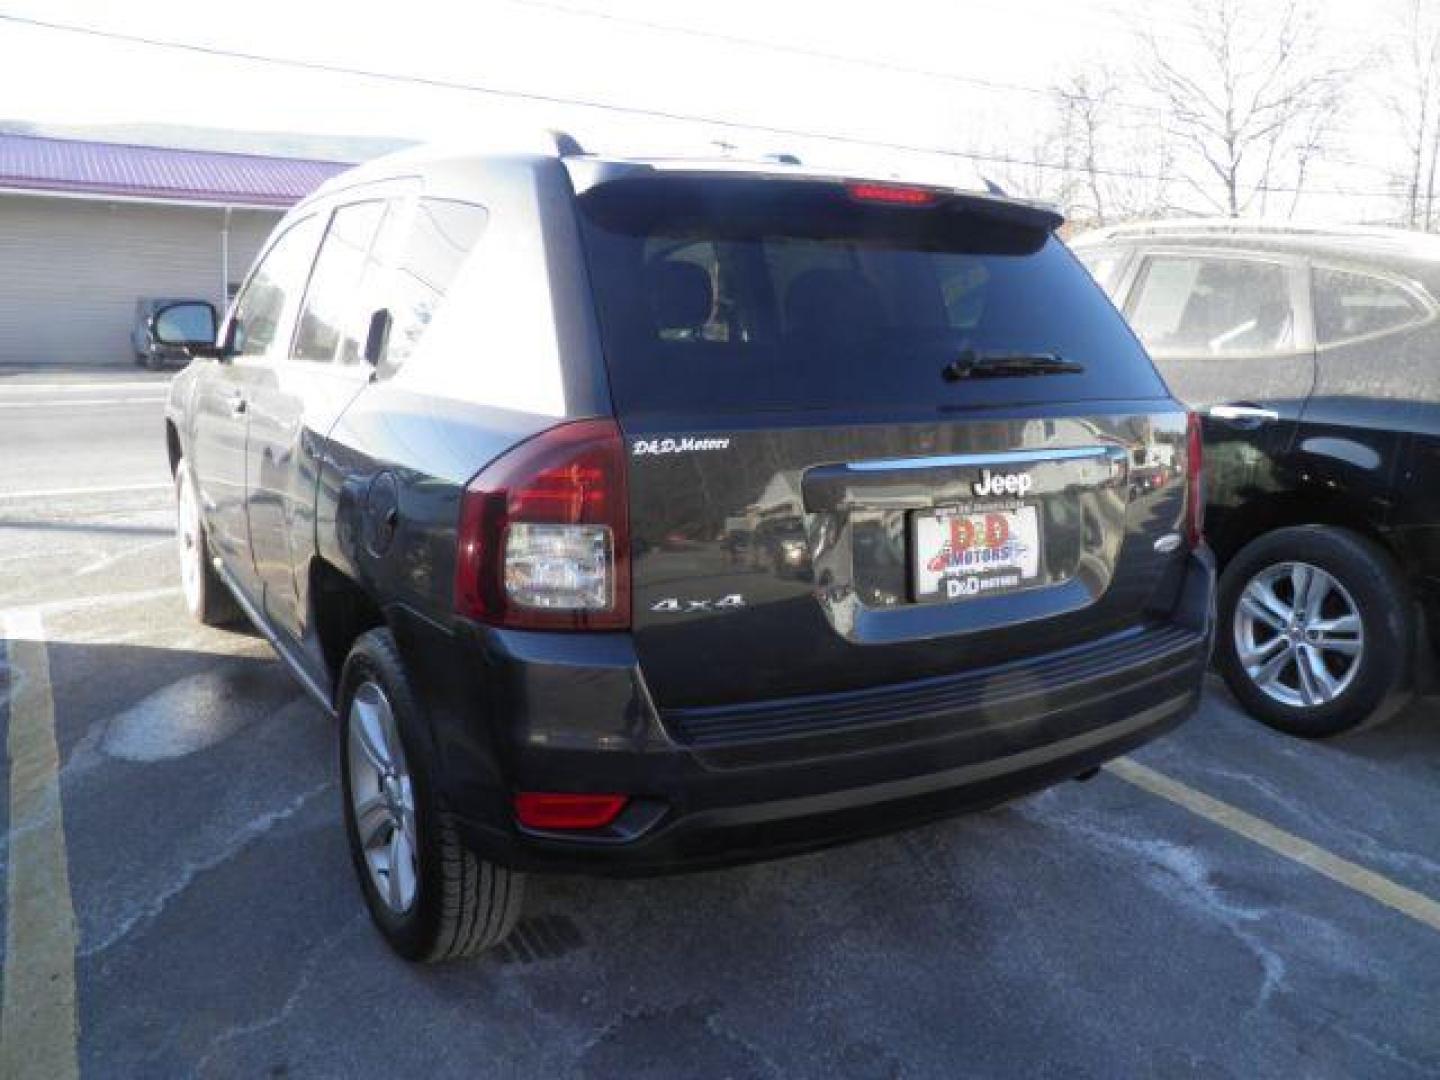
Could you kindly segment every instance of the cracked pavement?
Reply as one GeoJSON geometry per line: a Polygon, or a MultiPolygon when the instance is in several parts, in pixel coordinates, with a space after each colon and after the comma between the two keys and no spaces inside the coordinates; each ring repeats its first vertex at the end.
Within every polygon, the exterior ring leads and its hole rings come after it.
{"type": "MultiPolygon", "coordinates": [[[[422,1072],[429,1077],[885,1077],[978,1076],[1425,1077],[1440,1072],[1440,933],[1108,773],[981,814],[806,857],[677,878],[631,881],[532,879],[524,928],[513,947],[471,963],[419,969],[392,957],[369,926],[350,866],[341,824],[334,726],[306,701],[258,636],[198,629],[184,618],[167,542],[172,518],[156,394],[112,406],[16,412],[0,430],[0,542],[0,610],[40,604],[47,638],[69,877],[75,912],[78,1057],[81,1076],[353,1077],[422,1072]],[[81,487],[87,474],[146,489],[40,498],[22,492],[81,487]]],[[[1136,760],[1434,899],[1440,892],[1440,699],[1422,696],[1389,724],[1321,745],[1285,739],[1246,719],[1213,681],[1202,716],[1136,760]]],[[[0,726],[11,672],[0,662],[0,726]]],[[[7,819],[0,876],[11,870],[7,819]]]]}

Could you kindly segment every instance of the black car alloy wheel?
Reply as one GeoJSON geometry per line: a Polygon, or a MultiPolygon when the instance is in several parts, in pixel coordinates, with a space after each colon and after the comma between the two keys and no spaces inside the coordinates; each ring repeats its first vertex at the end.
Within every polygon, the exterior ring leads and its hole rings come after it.
{"type": "Polygon", "coordinates": [[[1275,530],[1250,543],[1231,560],[1220,582],[1218,663],[1231,690],[1252,715],[1283,732],[1312,737],[1331,735],[1356,727],[1379,713],[1407,684],[1414,636],[1413,605],[1404,582],[1388,554],[1371,540],[1337,527],[1305,526],[1275,530]]]}

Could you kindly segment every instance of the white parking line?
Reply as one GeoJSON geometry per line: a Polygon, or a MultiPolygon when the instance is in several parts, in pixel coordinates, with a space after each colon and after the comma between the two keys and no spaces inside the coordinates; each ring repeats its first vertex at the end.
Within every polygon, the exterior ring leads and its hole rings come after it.
{"type": "Polygon", "coordinates": [[[1203,793],[1129,758],[1122,758],[1107,764],[1106,770],[1139,788],[1175,804],[1207,820],[1329,878],[1336,882],[1440,932],[1440,902],[1382,876],[1255,816],[1203,793]]]}
{"type": "Polygon", "coordinates": [[[73,571],[75,578],[88,576],[110,568],[122,560],[129,559],[142,553],[164,547],[168,548],[176,542],[173,538],[167,537],[162,539],[129,546],[97,558],[73,571]]]}
{"type": "Polygon", "coordinates": [[[0,409],[18,411],[31,411],[49,409],[68,409],[81,406],[94,407],[110,406],[115,407],[127,407],[136,405],[161,404],[167,399],[163,396],[140,396],[106,399],[78,399],[38,402],[14,402],[0,401],[0,409]]]}
{"type": "Polygon", "coordinates": [[[169,381],[152,380],[78,383],[25,383],[10,385],[0,384],[0,396],[18,392],[41,392],[50,393],[87,392],[99,390],[125,390],[144,389],[168,392],[169,381]]]}
{"type": "Polygon", "coordinates": [[[54,724],[54,706],[42,620],[37,611],[0,612],[0,633],[5,638],[9,662],[9,859],[7,889],[6,956],[0,1000],[0,1077],[78,1077],[75,966],[76,934],[58,776],[58,753],[54,724]]]}
{"type": "Polygon", "coordinates": [[[167,482],[157,482],[144,484],[95,487],[51,489],[35,491],[0,492],[0,501],[14,501],[28,499],[39,499],[124,493],[160,490],[168,490],[174,486],[167,482]]]}
{"type": "Polygon", "coordinates": [[[45,601],[27,607],[11,609],[16,612],[33,612],[43,615],[64,614],[104,607],[137,604],[181,595],[182,591],[178,585],[151,589],[83,596],[68,599],[45,601]]]}

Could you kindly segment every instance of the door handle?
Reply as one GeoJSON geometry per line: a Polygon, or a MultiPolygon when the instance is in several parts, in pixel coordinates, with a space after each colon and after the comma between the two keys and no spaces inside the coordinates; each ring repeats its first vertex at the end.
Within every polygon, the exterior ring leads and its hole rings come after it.
{"type": "Polygon", "coordinates": [[[1279,413],[1275,410],[1247,404],[1210,406],[1208,414],[1211,418],[1237,426],[1248,427],[1257,427],[1263,424],[1279,421],[1279,413]]]}
{"type": "Polygon", "coordinates": [[[243,395],[237,394],[231,398],[230,409],[232,417],[240,417],[246,413],[248,406],[248,401],[243,395]]]}

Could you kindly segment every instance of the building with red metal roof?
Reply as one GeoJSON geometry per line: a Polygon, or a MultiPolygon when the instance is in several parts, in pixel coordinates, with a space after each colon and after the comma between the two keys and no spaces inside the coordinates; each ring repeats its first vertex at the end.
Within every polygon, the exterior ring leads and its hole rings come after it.
{"type": "Polygon", "coordinates": [[[348,165],[338,162],[5,134],[0,134],[0,365],[122,364],[135,355],[130,335],[138,301],[155,297],[194,297],[223,305],[234,291],[281,213],[348,165]]]}

